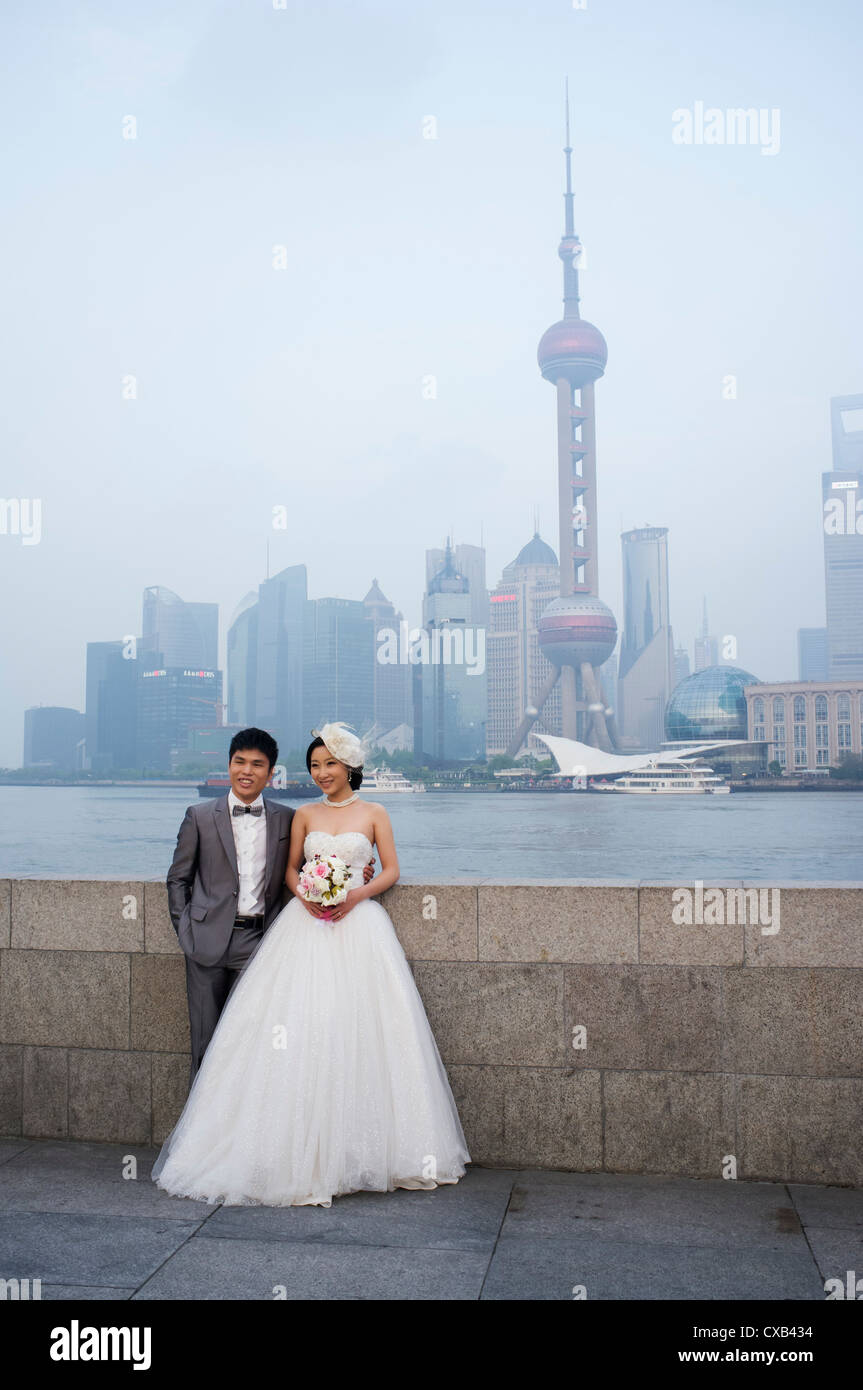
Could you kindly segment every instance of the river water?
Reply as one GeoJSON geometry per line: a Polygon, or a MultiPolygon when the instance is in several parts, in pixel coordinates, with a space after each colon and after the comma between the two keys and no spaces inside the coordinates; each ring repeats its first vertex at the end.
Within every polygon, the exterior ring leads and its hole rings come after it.
{"type": "MultiPolygon", "coordinates": [[[[863,881],[863,793],[738,793],[726,797],[435,793],[381,796],[392,819],[402,878],[432,881],[475,879],[522,881],[553,879],[680,881],[730,879],[770,882],[793,880],[863,881]]],[[[162,879],[170,862],[185,807],[197,798],[194,788],[52,787],[0,787],[0,877],[162,879]]]]}

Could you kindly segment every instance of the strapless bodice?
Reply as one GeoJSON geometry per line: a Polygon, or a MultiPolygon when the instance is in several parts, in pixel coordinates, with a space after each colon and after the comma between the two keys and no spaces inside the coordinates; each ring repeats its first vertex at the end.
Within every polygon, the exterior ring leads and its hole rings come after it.
{"type": "Polygon", "coordinates": [[[306,859],[317,853],[325,855],[334,854],[343,859],[352,871],[352,880],[361,879],[364,866],[373,857],[374,851],[373,845],[367,836],[361,832],[348,831],[335,834],[314,829],[306,834],[303,850],[306,859]]]}

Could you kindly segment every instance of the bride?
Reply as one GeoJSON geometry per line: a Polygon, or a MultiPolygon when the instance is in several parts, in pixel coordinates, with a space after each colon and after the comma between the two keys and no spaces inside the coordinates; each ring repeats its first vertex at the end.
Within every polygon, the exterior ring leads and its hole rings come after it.
{"type": "Polygon", "coordinates": [[[364,753],[359,739],[342,722],[325,724],[307,750],[306,763],[324,798],[293,812],[286,882],[295,895],[268,929],[228,999],[180,1117],[157,1157],[151,1176],[158,1186],[173,1194],[229,1205],[330,1205],[333,1196],[359,1190],[430,1189],[462,1178],[470,1158],[447,1076],[410,969],[386,909],[372,899],[399,880],[399,868],[389,816],[382,805],[359,798],[364,753]],[[350,866],[347,899],[326,911],[297,895],[301,865],[316,854],[336,854],[350,866]],[[376,845],[383,871],[364,885],[362,869],[376,845]]]}

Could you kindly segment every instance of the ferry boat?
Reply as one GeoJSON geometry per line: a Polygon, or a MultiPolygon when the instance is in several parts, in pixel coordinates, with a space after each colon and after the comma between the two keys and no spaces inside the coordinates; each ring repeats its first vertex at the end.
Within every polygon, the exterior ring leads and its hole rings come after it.
{"type": "MultiPolygon", "coordinates": [[[[317,785],[310,779],[307,781],[303,780],[289,781],[284,786],[274,787],[269,783],[263,790],[263,798],[292,801],[305,798],[320,797],[321,793],[317,785]]],[[[208,777],[205,782],[197,786],[199,797],[214,798],[226,795],[231,786],[230,779],[226,774],[208,777]]]]}
{"type": "Polygon", "coordinates": [[[619,777],[610,785],[594,786],[594,790],[610,790],[620,793],[645,794],[727,794],[731,791],[728,783],[710,767],[703,764],[675,763],[650,767],[631,771],[619,777]]]}
{"type": "Polygon", "coordinates": [[[420,792],[426,790],[422,782],[411,783],[402,772],[382,767],[364,772],[361,790],[364,796],[366,792],[374,792],[379,794],[420,792]]]}

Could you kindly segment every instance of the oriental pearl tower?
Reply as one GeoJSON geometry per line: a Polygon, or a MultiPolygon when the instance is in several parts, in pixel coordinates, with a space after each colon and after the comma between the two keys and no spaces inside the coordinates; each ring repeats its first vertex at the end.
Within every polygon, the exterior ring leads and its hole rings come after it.
{"type": "Polygon", "coordinates": [[[561,684],[562,735],[610,752],[617,743],[615,724],[602,688],[599,669],[615,649],[618,628],[611,610],[598,596],[594,382],[604,374],[608,349],[602,333],[579,314],[579,275],[577,264],[583,248],[574,229],[568,92],[566,88],[566,155],[565,228],[558,253],[563,263],[564,316],[542,335],[537,354],[541,375],[555,387],[557,403],[557,429],[560,595],[546,606],[538,622],[539,646],[553,668],[515,733],[506,754],[514,759],[557,681],[561,684]]]}

